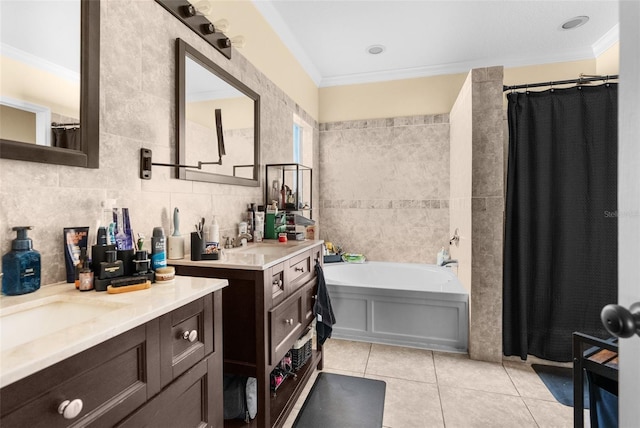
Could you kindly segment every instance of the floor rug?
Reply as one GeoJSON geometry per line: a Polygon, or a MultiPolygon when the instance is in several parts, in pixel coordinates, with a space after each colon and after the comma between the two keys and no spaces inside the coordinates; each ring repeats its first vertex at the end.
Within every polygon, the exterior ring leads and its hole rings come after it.
{"type": "Polygon", "coordinates": [[[356,428],[382,428],[386,384],[384,381],[320,372],[293,425],[294,428],[356,428]]]}
{"type": "MultiPolygon", "coordinates": [[[[546,365],[532,364],[532,367],[555,398],[560,403],[567,406],[573,407],[573,369],[568,367],[561,367],[546,365]]],[[[586,375],[584,378],[584,408],[588,410],[589,406],[588,384],[587,386],[586,375]]]]}

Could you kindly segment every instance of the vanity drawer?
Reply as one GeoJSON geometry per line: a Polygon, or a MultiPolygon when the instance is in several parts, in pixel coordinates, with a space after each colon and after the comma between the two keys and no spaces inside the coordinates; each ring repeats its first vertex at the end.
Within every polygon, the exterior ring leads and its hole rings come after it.
{"type": "Polygon", "coordinates": [[[311,251],[307,251],[292,258],[289,260],[288,271],[288,275],[289,293],[293,293],[314,274],[314,267],[312,264],[312,255],[311,251]]]}
{"type": "Polygon", "coordinates": [[[284,272],[285,268],[284,263],[280,263],[270,268],[270,273],[267,278],[267,279],[271,285],[272,299],[272,306],[274,306],[281,302],[285,297],[285,283],[284,272]]]}
{"type": "Polygon", "coordinates": [[[2,412],[1,423],[2,427],[63,427],[71,425],[80,426],[111,426],[143,404],[160,390],[159,381],[159,368],[157,362],[158,348],[158,322],[155,320],[87,350],[2,389],[2,412]],[[66,419],[58,412],[59,405],[67,400],[71,401],[82,400],[82,409],[74,418],[66,419]]]}
{"type": "Polygon", "coordinates": [[[161,371],[161,386],[165,386],[198,362],[214,351],[213,318],[213,295],[210,294],[160,317],[160,343],[161,353],[160,357],[161,371]]]}
{"type": "Polygon", "coordinates": [[[288,350],[299,334],[302,328],[304,316],[304,304],[303,293],[299,292],[286,299],[279,305],[269,311],[270,337],[270,365],[278,360],[278,356],[284,356],[284,351],[288,350]]]}

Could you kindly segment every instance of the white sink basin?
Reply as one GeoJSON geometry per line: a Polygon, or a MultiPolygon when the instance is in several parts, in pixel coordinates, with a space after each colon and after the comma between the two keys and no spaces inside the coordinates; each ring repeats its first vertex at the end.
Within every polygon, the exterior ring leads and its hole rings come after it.
{"type": "Polygon", "coordinates": [[[52,296],[34,301],[6,308],[0,312],[0,345],[3,351],[51,334],[100,316],[123,307],[127,304],[112,302],[100,302],[81,296],[52,296]]]}

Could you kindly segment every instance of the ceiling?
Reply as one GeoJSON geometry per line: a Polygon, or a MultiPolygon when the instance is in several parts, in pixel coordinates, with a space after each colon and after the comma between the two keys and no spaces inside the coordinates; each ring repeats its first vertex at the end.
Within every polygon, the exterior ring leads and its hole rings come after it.
{"type": "Polygon", "coordinates": [[[540,0],[466,1],[406,0],[253,0],[255,5],[318,86],[322,87],[466,72],[473,68],[500,65],[512,67],[595,58],[618,41],[618,0],[562,0],[558,1],[540,0]],[[572,30],[564,30],[560,27],[567,20],[584,14],[590,18],[587,23],[572,30]],[[386,51],[377,55],[368,54],[367,48],[372,45],[384,45],[386,51]]]}

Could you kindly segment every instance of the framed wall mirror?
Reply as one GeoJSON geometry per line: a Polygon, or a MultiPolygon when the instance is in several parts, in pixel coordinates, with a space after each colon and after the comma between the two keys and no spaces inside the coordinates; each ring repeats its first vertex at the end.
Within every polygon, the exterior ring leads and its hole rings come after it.
{"type": "Polygon", "coordinates": [[[100,58],[100,0],[53,0],[42,2],[11,0],[1,0],[0,5],[0,38],[1,42],[0,63],[3,76],[0,88],[0,158],[91,168],[99,168],[99,80],[100,58]]]}
{"type": "Polygon", "coordinates": [[[176,166],[176,177],[180,179],[259,187],[260,154],[260,99],[259,95],[181,39],[176,39],[176,107],[177,165],[201,165],[200,169],[176,166]]]}

